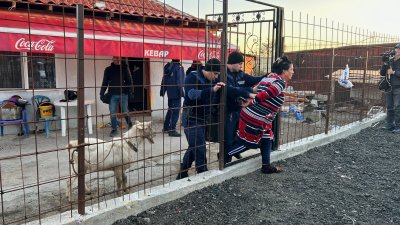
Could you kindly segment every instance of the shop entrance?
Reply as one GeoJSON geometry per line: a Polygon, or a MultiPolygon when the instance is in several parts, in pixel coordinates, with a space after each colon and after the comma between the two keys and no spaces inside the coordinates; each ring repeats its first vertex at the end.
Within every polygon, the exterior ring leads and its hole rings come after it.
{"type": "Polygon", "coordinates": [[[137,58],[128,58],[128,63],[129,67],[132,77],[134,89],[134,98],[129,100],[129,106],[128,104],[129,111],[137,111],[141,112],[150,110],[149,101],[148,102],[149,94],[149,86],[150,88],[149,81],[149,59],[137,58]]]}

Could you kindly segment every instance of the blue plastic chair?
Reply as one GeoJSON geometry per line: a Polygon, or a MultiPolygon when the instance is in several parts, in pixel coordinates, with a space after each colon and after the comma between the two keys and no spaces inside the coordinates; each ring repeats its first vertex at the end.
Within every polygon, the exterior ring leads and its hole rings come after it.
{"type": "MultiPolygon", "coordinates": [[[[45,118],[40,117],[40,113],[37,113],[39,122],[41,121],[45,121],[45,128],[46,138],[50,137],[49,136],[50,128],[50,122],[59,120],[60,118],[59,116],[55,115],[45,118]]],[[[50,98],[46,96],[40,95],[34,95],[36,96],[32,97],[32,101],[34,104],[36,108],[37,112],[40,112],[39,109],[40,104],[44,102],[48,102],[51,103],[50,98]]]]}
{"type": "MultiPolygon", "coordinates": [[[[0,120],[0,135],[3,136],[4,136],[4,125],[23,125],[23,131],[26,137],[30,136],[29,135],[29,125],[27,122],[27,116],[26,109],[23,109],[22,112],[22,119],[10,120],[0,120]]],[[[2,101],[0,101],[0,104],[2,104],[2,101]]]]}

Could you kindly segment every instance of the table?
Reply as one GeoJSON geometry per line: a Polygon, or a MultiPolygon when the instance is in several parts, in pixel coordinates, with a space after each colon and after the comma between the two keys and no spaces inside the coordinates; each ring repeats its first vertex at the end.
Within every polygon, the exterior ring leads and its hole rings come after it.
{"type": "MultiPolygon", "coordinates": [[[[74,101],[64,102],[54,102],[54,105],[60,107],[61,118],[61,122],[62,136],[66,136],[66,107],[77,107],[78,101],[76,100],[72,100],[74,101]]],[[[89,134],[93,134],[92,121],[91,106],[96,102],[93,100],[86,100],[85,99],[84,104],[86,108],[87,118],[88,118],[87,125],[89,134]]]]}

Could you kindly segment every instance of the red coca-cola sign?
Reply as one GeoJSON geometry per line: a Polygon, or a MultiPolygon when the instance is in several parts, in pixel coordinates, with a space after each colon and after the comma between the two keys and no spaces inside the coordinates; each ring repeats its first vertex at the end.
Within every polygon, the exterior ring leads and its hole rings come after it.
{"type": "MultiPolygon", "coordinates": [[[[208,52],[209,56],[209,58],[215,58],[219,59],[220,57],[220,52],[216,50],[213,50],[208,52]]],[[[205,57],[205,52],[206,51],[202,50],[198,52],[198,59],[203,60],[205,60],[206,56],[205,57]]]]}
{"type": "Polygon", "coordinates": [[[53,52],[55,40],[52,40],[42,39],[38,41],[33,41],[25,40],[25,38],[21,38],[15,42],[15,48],[18,50],[27,50],[38,51],[49,52],[53,52]]]}

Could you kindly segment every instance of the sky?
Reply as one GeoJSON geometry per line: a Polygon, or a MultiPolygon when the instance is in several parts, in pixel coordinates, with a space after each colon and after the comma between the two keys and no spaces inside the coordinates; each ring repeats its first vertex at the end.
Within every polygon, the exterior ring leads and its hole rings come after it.
{"type": "MultiPolygon", "coordinates": [[[[258,0],[266,3],[283,7],[285,11],[285,18],[291,18],[292,12],[295,18],[300,15],[305,16],[308,14],[309,18],[315,17],[318,20],[322,18],[323,20],[327,19],[331,22],[352,26],[366,30],[373,31],[383,34],[396,35],[400,35],[400,0],[258,0]]],[[[158,0],[197,17],[204,18],[206,14],[218,13],[222,13],[222,0],[158,0]]],[[[243,0],[228,0],[228,7],[230,12],[236,11],[253,10],[262,9],[263,6],[243,0]]]]}

